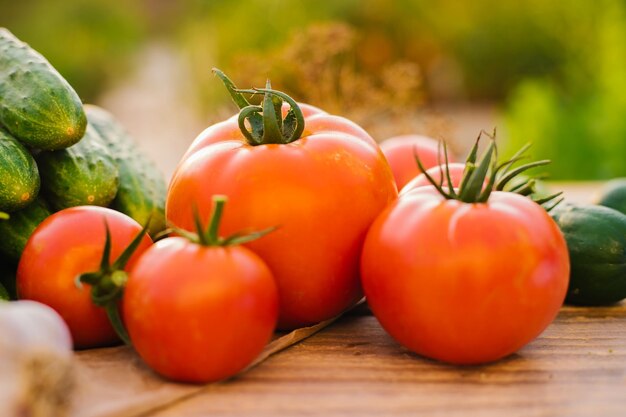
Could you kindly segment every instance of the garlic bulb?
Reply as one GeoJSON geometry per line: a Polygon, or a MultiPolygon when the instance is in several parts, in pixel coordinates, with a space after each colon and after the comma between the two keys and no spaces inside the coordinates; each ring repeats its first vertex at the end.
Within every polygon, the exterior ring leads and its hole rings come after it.
{"type": "Polygon", "coordinates": [[[0,415],[4,417],[30,416],[35,417],[61,417],[67,413],[74,382],[72,341],[69,330],[61,317],[51,308],[43,304],[33,301],[22,300],[13,302],[0,302],[0,415]]]}

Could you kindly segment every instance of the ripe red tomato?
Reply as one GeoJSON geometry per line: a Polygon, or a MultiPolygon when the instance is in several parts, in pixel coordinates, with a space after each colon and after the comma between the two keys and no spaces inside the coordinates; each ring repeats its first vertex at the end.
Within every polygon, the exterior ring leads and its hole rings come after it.
{"type": "Polygon", "coordinates": [[[274,226],[279,229],[260,241],[246,244],[267,263],[276,278],[280,299],[279,328],[288,329],[313,324],[337,315],[359,299],[362,295],[359,279],[359,257],[366,231],[377,214],[398,195],[389,166],[377,145],[365,131],[347,119],[318,112],[304,118],[304,132],[290,143],[250,145],[235,123],[206,131],[191,145],[194,149],[180,164],[171,181],[166,202],[166,217],[173,225],[189,230],[194,229],[192,206],[196,204],[204,220],[210,211],[212,194],[223,194],[229,197],[229,208],[222,223],[222,233],[229,234],[242,230],[258,230],[274,226]]]}
{"type": "MultiPolygon", "coordinates": [[[[448,163],[448,170],[452,183],[452,187],[458,187],[461,182],[465,168],[465,163],[448,163]]],[[[401,189],[400,194],[402,195],[413,189],[425,186],[430,186],[431,184],[424,173],[421,173],[410,181],[401,189]]],[[[445,163],[444,165],[440,165],[429,168],[426,171],[433,179],[444,186],[449,186],[445,168],[445,163]]]]}
{"type": "MultiPolygon", "coordinates": [[[[398,189],[402,189],[409,181],[421,173],[421,172],[415,160],[415,151],[425,169],[439,165],[442,161],[443,155],[440,159],[440,142],[434,139],[425,136],[415,135],[403,135],[390,138],[381,142],[380,146],[392,170],[398,189]]],[[[448,161],[454,161],[455,157],[450,153],[448,153],[448,161]]]]}
{"type": "Polygon", "coordinates": [[[363,287],[370,307],[386,331],[404,346],[421,355],[456,364],[474,364],[497,360],[516,351],[540,334],[555,317],[564,299],[568,284],[569,266],[567,247],[560,230],[543,208],[529,199],[513,193],[494,191],[487,203],[465,203],[455,200],[446,200],[432,187],[422,187],[402,196],[378,217],[368,233],[364,247],[361,267],[363,287]]]}
{"type": "MultiPolygon", "coordinates": [[[[109,227],[112,241],[111,252],[111,260],[116,259],[131,242],[142,228],[135,220],[121,213],[107,208],[94,206],[84,206],[65,209],[50,216],[39,225],[28,241],[19,263],[17,274],[17,289],[19,298],[38,301],[51,307],[58,312],[68,325],[76,348],[85,348],[105,346],[118,343],[119,339],[110,324],[104,309],[93,304],[91,299],[90,286],[85,284],[79,289],[74,281],[79,274],[99,270],[106,236],[105,220],[109,227]]],[[[139,255],[153,243],[148,236],[144,236],[137,250],[127,265],[126,271],[131,267],[139,255]]]]}
{"type": "Polygon", "coordinates": [[[179,236],[159,241],[144,253],[130,273],[123,299],[124,320],[134,347],[145,362],[157,372],[171,379],[188,382],[207,382],[220,380],[233,375],[244,368],[258,355],[269,340],[275,327],[278,313],[278,294],[271,272],[262,260],[250,250],[240,246],[201,246],[179,236]]]}

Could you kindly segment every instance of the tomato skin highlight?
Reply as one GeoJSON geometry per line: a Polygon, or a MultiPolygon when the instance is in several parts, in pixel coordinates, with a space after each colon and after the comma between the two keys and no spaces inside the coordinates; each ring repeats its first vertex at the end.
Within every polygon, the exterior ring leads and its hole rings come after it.
{"type": "Polygon", "coordinates": [[[278,313],[278,295],[271,272],[258,256],[242,246],[205,247],[174,236],[158,242],[141,257],[130,273],[123,300],[124,320],[135,349],[148,365],[162,375],[178,381],[202,383],[220,380],[232,376],[244,368],[259,354],[270,339],[276,324],[278,313]]]}
{"type": "MultiPolygon", "coordinates": [[[[392,137],[381,142],[380,147],[392,170],[399,191],[410,181],[422,172],[417,165],[414,154],[416,151],[424,168],[428,169],[436,166],[444,162],[442,150],[440,160],[440,142],[434,139],[425,136],[417,135],[404,135],[392,137]]],[[[448,152],[448,160],[451,162],[455,160],[455,156],[448,152]]]]}
{"type": "Polygon", "coordinates": [[[374,218],[398,195],[390,169],[377,145],[360,127],[340,117],[317,113],[306,119],[304,136],[288,144],[248,145],[239,131],[239,140],[229,140],[230,134],[197,150],[181,162],[171,181],[166,204],[166,216],[173,225],[193,231],[192,205],[196,204],[205,221],[211,209],[211,195],[222,194],[229,197],[229,209],[225,212],[220,231],[222,235],[248,230],[259,230],[276,226],[277,230],[260,240],[245,244],[268,264],[277,282],[280,299],[279,329],[289,329],[309,325],[334,317],[356,302],[362,295],[359,277],[359,257],[366,232],[374,218]]]}
{"type": "Polygon", "coordinates": [[[493,192],[488,203],[468,204],[453,200],[444,200],[433,187],[422,187],[404,195],[382,213],[372,225],[365,242],[361,266],[363,287],[370,307],[386,331],[401,344],[420,355],[455,364],[476,364],[494,361],[515,352],[539,335],[553,320],[563,302],[569,281],[569,259],[565,241],[556,224],[542,208],[525,197],[505,192],[493,192]]]}
{"type": "MultiPolygon", "coordinates": [[[[62,210],[50,216],[39,225],[27,243],[19,263],[17,274],[17,289],[19,298],[38,301],[51,307],[58,312],[69,326],[75,348],[89,348],[113,345],[121,342],[110,324],[104,309],[96,306],[92,303],[89,284],[82,284],[82,288],[76,287],[75,280],[78,275],[99,269],[106,237],[105,228],[105,219],[109,227],[112,239],[111,260],[115,260],[143,228],[135,220],[123,214],[108,208],[93,206],[81,206],[62,210]]],[[[129,270],[142,252],[152,245],[152,241],[149,236],[145,236],[125,269],[129,270]]]]}

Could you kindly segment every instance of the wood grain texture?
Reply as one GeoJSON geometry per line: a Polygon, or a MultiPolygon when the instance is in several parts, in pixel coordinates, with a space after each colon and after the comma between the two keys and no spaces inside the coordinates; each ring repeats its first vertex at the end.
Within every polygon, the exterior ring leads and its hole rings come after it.
{"type": "Polygon", "coordinates": [[[349,316],[324,331],[270,359],[239,379],[226,384],[209,387],[195,397],[161,410],[145,414],[153,417],[252,416],[301,415],[306,416],[419,416],[626,416],[626,304],[614,307],[600,308],[564,307],[556,320],[539,338],[516,354],[490,365],[466,367],[450,366],[422,358],[409,352],[394,342],[382,329],[374,317],[369,315],[349,316]]]}
{"type": "MultiPolygon", "coordinates": [[[[197,394],[204,389],[204,385],[177,383],[163,379],[149,368],[129,346],[120,346],[109,348],[85,350],[76,353],[74,362],[77,366],[78,393],[74,395],[72,403],[72,415],[76,417],[130,417],[149,414],[151,410],[176,402],[180,402],[197,394]]],[[[258,357],[237,375],[242,374],[257,366],[271,356],[280,352],[322,330],[336,321],[340,316],[333,318],[308,327],[299,328],[285,334],[275,333],[272,341],[268,343],[258,357]]],[[[362,300],[354,309],[363,307],[362,300]]]]}

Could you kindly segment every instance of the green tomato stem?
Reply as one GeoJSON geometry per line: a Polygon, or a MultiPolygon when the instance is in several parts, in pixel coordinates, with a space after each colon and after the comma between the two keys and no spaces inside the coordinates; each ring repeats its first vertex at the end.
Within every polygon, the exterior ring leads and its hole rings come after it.
{"type": "Polygon", "coordinates": [[[214,204],[210,222],[209,225],[207,235],[207,240],[212,243],[210,244],[217,245],[220,243],[220,238],[218,234],[219,227],[221,220],[223,214],[224,206],[227,200],[227,197],[223,195],[215,195],[213,198],[213,202],[214,204]]]}
{"type": "Polygon", "coordinates": [[[117,304],[118,303],[109,303],[105,308],[107,315],[112,326],[115,331],[122,341],[128,346],[133,346],[130,338],[121,318],[117,304]]]}
{"type": "Polygon", "coordinates": [[[233,100],[240,110],[238,125],[248,144],[254,146],[268,144],[288,144],[300,138],[304,130],[305,121],[302,111],[296,101],[283,92],[271,89],[270,81],[268,80],[264,89],[237,89],[233,82],[221,71],[214,68],[213,72],[220,78],[233,100]],[[261,106],[252,105],[242,94],[249,94],[254,95],[263,94],[264,96],[261,106]],[[283,101],[287,102],[290,108],[285,118],[282,118],[282,107],[283,101]],[[249,125],[251,130],[247,130],[249,125]]]}
{"type": "Polygon", "coordinates": [[[276,229],[276,227],[272,227],[258,231],[246,233],[235,233],[224,238],[219,235],[219,228],[225,205],[228,200],[227,196],[223,195],[214,195],[212,199],[213,205],[209,224],[205,229],[196,206],[193,206],[193,214],[196,231],[195,233],[172,226],[169,228],[174,232],[194,243],[207,247],[218,246],[223,247],[243,244],[255,240],[276,229]]]}
{"type": "Polygon", "coordinates": [[[123,269],[137,249],[147,232],[150,222],[149,218],[141,231],[134,237],[132,242],[128,245],[119,257],[111,264],[110,259],[112,242],[110,229],[105,219],[105,242],[99,270],[81,274],[76,281],[76,286],[82,289],[82,283],[91,285],[91,292],[90,294],[93,304],[104,308],[113,328],[126,345],[132,345],[119,314],[118,303],[122,296],[128,277],[127,273],[123,269]]]}
{"type": "MultiPolygon", "coordinates": [[[[509,182],[522,173],[530,169],[549,164],[549,160],[535,161],[514,167],[515,163],[525,158],[525,153],[531,145],[527,144],[523,147],[508,160],[502,163],[497,162],[498,157],[495,137],[482,131],[472,148],[466,161],[462,179],[457,193],[451,186],[448,192],[443,187],[444,180],[436,181],[426,172],[415,150],[414,155],[417,164],[424,174],[429,183],[446,199],[454,199],[469,203],[487,203],[493,191],[502,191],[509,182]],[[478,145],[482,134],[489,136],[491,142],[480,158],[478,158],[478,145]]],[[[543,206],[548,210],[552,209],[560,201],[553,202],[561,193],[543,198],[538,198],[534,195],[536,190],[536,180],[541,176],[535,176],[514,187],[510,187],[509,191],[525,196],[543,206]]],[[[445,178],[451,185],[447,148],[444,142],[443,148],[445,157],[445,178]]]]}

